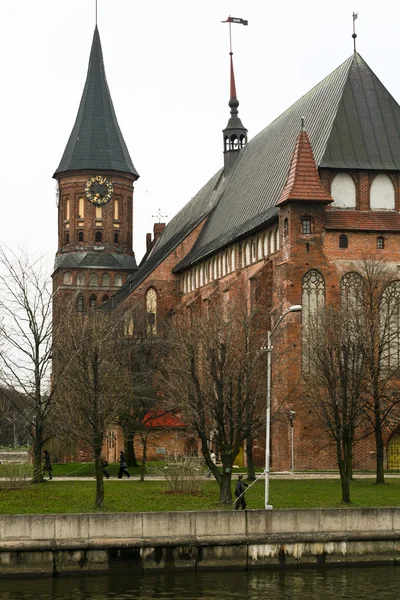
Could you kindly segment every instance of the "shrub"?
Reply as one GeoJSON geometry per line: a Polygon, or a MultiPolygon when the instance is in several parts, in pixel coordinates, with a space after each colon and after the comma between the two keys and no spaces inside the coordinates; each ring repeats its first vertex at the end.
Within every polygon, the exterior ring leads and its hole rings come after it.
{"type": "Polygon", "coordinates": [[[163,475],[168,483],[170,490],[175,493],[200,493],[202,486],[202,477],[204,474],[204,461],[196,457],[179,455],[169,455],[166,459],[163,468],[159,467],[153,467],[158,474],[163,475]]]}
{"type": "Polygon", "coordinates": [[[33,476],[33,466],[26,463],[17,463],[9,462],[7,463],[2,463],[2,478],[0,481],[0,489],[20,489],[28,485],[33,476]]]}

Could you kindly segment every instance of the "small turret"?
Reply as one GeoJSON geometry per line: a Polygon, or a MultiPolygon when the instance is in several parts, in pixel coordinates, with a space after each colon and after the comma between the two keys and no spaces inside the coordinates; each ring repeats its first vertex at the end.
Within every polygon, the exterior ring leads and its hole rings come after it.
{"type": "Polygon", "coordinates": [[[229,104],[231,116],[226,127],[223,131],[224,149],[224,171],[225,175],[229,172],[237,157],[240,150],[246,146],[247,142],[247,130],[243,125],[238,115],[239,102],[237,98],[234,72],[233,61],[233,53],[230,51],[230,97],[229,104]]]}

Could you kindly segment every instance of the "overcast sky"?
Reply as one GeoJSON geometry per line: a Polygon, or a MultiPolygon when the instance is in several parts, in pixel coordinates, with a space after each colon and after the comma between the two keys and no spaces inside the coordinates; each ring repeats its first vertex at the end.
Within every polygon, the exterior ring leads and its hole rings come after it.
{"type": "MultiPolygon", "coordinates": [[[[145,251],[145,233],[152,230],[158,209],[170,219],[222,165],[222,133],[229,116],[229,58],[228,25],[220,23],[230,15],[248,19],[249,26],[232,25],[234,58],[240,116],[251,138],[352,54],[352,11],[357,12],[357,49],[396,99],[400,101],[400,79],[398,73],[400,54],[400,3],[393,0],[358,0],[358,6],[349,0],[322,1],[224,0],[99,0],[98,22],[108,80],[118,120],[132,159],[140,177],[135,186],[134,207],[134,248],[138,262],[145,251]]],[[[57,215],[53,174],[58,165],[74,123],[85,81],[95,22],[95,0],[0,0],[0,69],[1,77],[0,146],[1,198],[0,241],[15,249],[23,245],[36,254],[45,252],[51,265],[56,250],[57,236],[57,215]]]]}

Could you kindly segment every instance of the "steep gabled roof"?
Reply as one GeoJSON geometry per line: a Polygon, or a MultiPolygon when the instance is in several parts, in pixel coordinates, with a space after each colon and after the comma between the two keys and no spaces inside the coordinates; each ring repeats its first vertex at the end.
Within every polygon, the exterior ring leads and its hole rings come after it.
{"type": "Polygon", "coordinates": [[[299,133],[297,139],[286,184],[276,205],[280,206],[290,201],[300,201],[329,203],[334,200],[322,185],[314,158],[309,138],[302,124],[302,129],[299,133]]]}
{"type": "Polygon", "coordinates": [[[119,127],[106,77],[99,33],[97,25],[94,34],[86,81],[75,124],[60,163],[53,177],[65,172],[79,170],[97,170],[118,171],[132,174],[137,178],[139,176],[133,165],[126,145],[119,127]]]}

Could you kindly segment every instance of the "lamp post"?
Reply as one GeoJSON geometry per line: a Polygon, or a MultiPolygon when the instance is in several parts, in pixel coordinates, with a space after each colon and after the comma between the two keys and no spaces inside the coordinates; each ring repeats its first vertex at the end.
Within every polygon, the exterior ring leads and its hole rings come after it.
{"type": "Polygon", "coordinates": [[[292,305],[281,315],[273,328],[267,332],[267,346],[262,349],[267,352],[267,396],[266,419],[266,440],[265,463],[265,509],[272,509],[273,507],[269,503],[269,480],[270,458],[271,409],[271,394],[272,372],[272,352],[273,348],[271,345],[271,337],[287,314],[294,312],[299,312],[303,309],[301,305],[292,305]]]}

